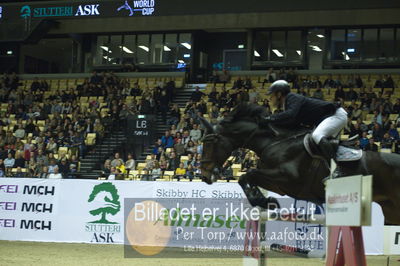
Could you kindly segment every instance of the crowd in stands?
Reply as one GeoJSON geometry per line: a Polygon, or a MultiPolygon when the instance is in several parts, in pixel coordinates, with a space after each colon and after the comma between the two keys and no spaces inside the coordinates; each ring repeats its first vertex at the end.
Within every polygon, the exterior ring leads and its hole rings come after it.
{"type": "MultiPolygon", "coordinates": [[[[111,179],[139,178],[143,180],[156,180],[164,177],[167,172],[170,179],[191,180],[201,177],[200,165],[203,147],[201,140],[205,132],[200,126],[199,116],[215,124],[222,120],[234,106],[242,102],[250,102],[262,105],[270,112],[277,112],[281,110],[271,110],[265,91],[268,85],[278,79],[285,79],[293,85],[293,92],[323,100],[340,102],[349,114],[348,123],[344,130],[342,137],[347,139],[356,135],[358,147],[364,150],[396,152],[400,154],[400,140],[398,127],[400,127],[400,96],[394,79],[389,74],[377,76],[343,75],[331,75],[321,76],[299,75],[295,69],[269,69],[265,76],[255,79],[251,77],[231,77],[229,72],[213,73],[209,86],[205,90],[195,89],[185,107],[181,108],[171,102],[176,87],[173,81],[167,82],[161,81],[149,87],[123,78],[119,78],[112,73],[93,73],[91,77],[64,89],[53,90],[46,80],[35,79],[29,86],[22,86],[17,74],[3,75],[0,80],[0,98],[2,118],[0,122],[0,176],[34,176],[44,178],[74,178],[79,168],[79,161],[88,151],[87,134],[96,134],[96,143],[101,142],[111,129],[124,128],[124,122],[129,115],[161,113],[163,122],[170,127],[156,143],[145,163],[136,162],[131,153],[124,157],[118,152],[104,162],[102,169],[106,178],[111,179]]],[[[223,165],[223,178],[228,180],[237,178],[237,174],[256,167],[258,157],[251,151],[240,149],[223,165]]]]}
{"type": "Polygon", "coordinates": [[[80,159],[84,158],[88,150],[87,136],[95,133],[95,139],[98,144],[110,131],[124,126],[124,121],[129,114],[153,114],[158,109],[163,112],[166,123],[166,113],[175,88],[174,81],[166,82],[160,81],[152,88],[140,86],[138,82],[132,83],[127,79],[120,79],[111,72],[97,74],[95,71],[90,77],[74,84],[69,84],[63,88],[59,87],[53,88],[48,80],[35,78],[32,82],[28,83],[22,80],[14,73],[0,75],[0,100],[1,108],[0,131],[0,177],[8,176],[23,177],[58,178],[75,178],[79,169],[80,159]]]}

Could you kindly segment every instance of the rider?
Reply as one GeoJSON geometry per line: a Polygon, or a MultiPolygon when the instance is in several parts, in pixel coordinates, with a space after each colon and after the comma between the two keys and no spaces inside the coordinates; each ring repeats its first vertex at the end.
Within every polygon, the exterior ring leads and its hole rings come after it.
{"type": "Polygon", "coordinates": [[[277,113],[266,117],[260,122],[260,126],[264,127],[269,124],[287,126],[300,125],[317,126],[312,135],[313,141],[318,145],[324,157],[329,160],[335,156],[336,150],[333,145],[335,141],[330,140],[327,138],[336,137],[347,123],[347,113],[343,108],[336,104],[316,99],[310,98],[290,92],[290,86],[285,80],[276,80],[270,87],[267,93],[270,97],[271,104],[275,107],[283,110],[283,112],[277,113]]]}

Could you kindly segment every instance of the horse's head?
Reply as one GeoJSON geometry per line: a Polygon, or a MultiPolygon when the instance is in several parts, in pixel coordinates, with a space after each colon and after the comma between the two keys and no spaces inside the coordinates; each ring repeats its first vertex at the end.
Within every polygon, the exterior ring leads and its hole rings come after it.
{"type": "Polygon", "coordinates": [[[216,132],[213,128],[205,119],[201,118],[201,122],[206,129],[205,137],[203,139],[203,153],[201,162],[201,166],[202,180],[208,184],[212,184],[213,182],[217,181],[220,173],[221,168],[223,164],[230,155],[233,149],[233,148],[228,138],[221,135],[216,132]]]}

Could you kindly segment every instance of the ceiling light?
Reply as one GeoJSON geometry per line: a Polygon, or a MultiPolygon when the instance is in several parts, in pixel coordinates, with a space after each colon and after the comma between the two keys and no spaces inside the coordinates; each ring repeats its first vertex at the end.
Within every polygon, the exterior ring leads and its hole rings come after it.
{"type": "Polygon", "coordinates": [[[275,56],[282,57],[283,57],[283,55],[280,51],[276,49],[272,49],[272,51],[277,55],[275,56]]]}
{"type": "Polygon", "coordinates": [[[302,54],[301,50],[296,50],[297,54],[301,56],[302,54]]]}
{"type": "Polygon", "coordinates": [[[138,47],[146,51],[147,52],[149,52],[149,48],[146,46],[141,45],[139,46],[138,47]]]}
{"type": "Polygon", "coordinates": [[[182,45],[188,49],[191,49],[191,45],[188,43],[185,42],[180,44],[182,45]]]}
{"type": "Polygon", "coordinates": [[[243,46],[245,45],[242,44],[238,45],[239,50],[240,49],[243,49],[245,47],[243,46]]]}
{"type": "Polygon", "coordinates": [[[124,46],[119,46],[119,48],[122,48],[124,52],[128,53],[129,54],[133,54],[134,52],[128,48],[124,46]]]}
{"type": "Polygon", "coordinates": [[[186,58],[190,58],[190,54],[184,54],[183,57],[186,58]]]}
{"type": "Polygon", "coordinates": [[[109,48],[106,46],[100,46],[100,48],[106,51],[109,51],[109,48]]]}
{"type": "Polygon", "coordinates": [[[171,51],[171,50],[168,46],[164,46],[164,51],[171,51]]]}
{"type": "Polygon", "coordinates": [[[315,45],[310,45],[311,48],[312,46],[312,50],[317,52],[321,52],[323,50],[321,48],[315,45]]]}
{"type": "Polygon", "coordinates": [[[179,63],[183,64],[186,63],[182,60],[178,60],[179,63]]]}
{"type": "Polygon", "coordinates": [[[347,53],[354,53],[355,52],[355,48],[348,48],[347,51],[347,53]]]}
{"type": "Polygon", "coordinates": [[[316,36],[320,38],[324,38],[325,36],[321,34],[317,34],[316,36]]]}
{"type": "Polygon", "coordinates": [[[259,57],[260,57],[260,55],[255,49],[254,51],[254,56],[259,57]]]}

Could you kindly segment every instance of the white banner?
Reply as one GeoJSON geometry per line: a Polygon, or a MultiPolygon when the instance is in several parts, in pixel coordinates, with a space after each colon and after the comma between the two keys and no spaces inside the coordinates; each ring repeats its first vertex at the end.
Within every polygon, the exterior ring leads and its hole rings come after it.
{"type": "MultiPolygon", "coordinates": [[[[221,209],[234,200],[241,199],[245,197],[240,186],[236,183],[217,183],[210,185],[200,182],[170,182],[124,181],[74,180],[64,179],[58,180],[18,178],[0,178],[0,240],[40,241],[51,242],[111,243],[124,244],[124,199],[131,198],[143,199],[147,198],[160,199],[188,198],[207,199],[204,204],[215,205],[220,204],[221,209]]],[[[371,254],[383,254],[383,216],[379,207],[374,207],[373,212],[373,226],[364,228],[364,237],[365,243],[375,243],[372,245],[366,245],[366,253],[371,254]]],[[[168,245],[199,244],[199,237],[194,237],[186,241],[181,241],[177,238],[168,245]]],[[[238,225],[233,229],[228,226],[222,228],[230,237],[246,231],[238,225]]],[[[288,230],[299,230],[298,226],[291,226],[288,230]]],[[[214,243],[215,239],[202,239],[204,243],[208,241],[214,243]]]]}

